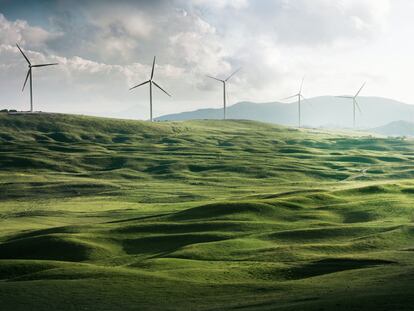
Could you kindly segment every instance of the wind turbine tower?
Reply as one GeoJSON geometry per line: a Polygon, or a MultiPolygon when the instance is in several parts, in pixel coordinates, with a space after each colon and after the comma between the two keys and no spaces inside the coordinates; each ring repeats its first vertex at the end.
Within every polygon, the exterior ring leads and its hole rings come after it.
{"type": "Polygon", "coordinates": [[[300,87],[299,92],[296,94],[283,99],[281,100],[285,100],[297,97],[298,103],[298,127],[301,128],[301,122],[302,124],[301,115],[301,107],[302,99],[305,100],[304,96],[302,94],[304,79],[303,77],[300,87]]]}
{"type": "Polygon", "coordinates": [[[206,76],[208,77],[215,80],[220,82],[223,83],[223,119],[226,120],[226,111],[227,107],[226,96],[226,84],[229,80],[231,78],[238,72],[242,69],[240,67],[239,69],[235,71],[229,76],[225,79],[224,80],[210,76],[206,76]]]}
{"type": "Polygon", "coordinates": [[[153,119],[153,93],[152,95],[153,85],[154,85],[166,94],[171,97],[171,95],[160,86],[153,80],[156,57],[154,56],[152,67],[152,69],[150,79],[133,87],[130,88],[130,90],[134,89],[138,87],[149,83],[150,103],[150,120],[152,123],[153,119]]]}
{"type": "Polygon", "coordinates": [[[339,98],[352,99],[353,105],[353,128],[355,128],[356,124],[356,107],[361,113],[361,109],[357,100],[357,98],[364,87],[365,87],[366,83],[365,81],[358,91],[354,96],[336,96],[339,98]]]}
{"type": "Polygon", "coordinates": [[[25,86],[29,77],[30,77],[30,83],[29,81],[30,87],[30,112],[33,112],[33,93],[32,72],[32,68],[41,67],[51,66],[54,65],[58,65],[58,63],[52,63],[42,64],[32,65],[32,64],[29,59],[24,53],[18,44],[16,42],[16,45],[19,50],[27,62],[29,67],[24,83],[22,90],[23,92],[25,87],[25,86]]]}

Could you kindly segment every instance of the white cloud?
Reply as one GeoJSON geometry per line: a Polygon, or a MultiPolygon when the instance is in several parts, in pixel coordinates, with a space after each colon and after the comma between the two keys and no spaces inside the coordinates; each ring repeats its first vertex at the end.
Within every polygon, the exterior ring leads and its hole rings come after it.
{"type": "Polygon", "coordinates": [[[190,71],[210,73],[220,74],[228,70],[231,66],[224,59],[226,56],[225,50],[223,44],[219,42],[212,33],[199,32],[195,30],[192,31],[180,32],[171,36],[169,41],[176,54],[180,56],[189,69],[190,71]]]}
{"type": "Polygon", "coordinates": [[[63,35],[62,33],[56,33],[50,32],[42,28],[30,26],[26,21],[22,20],[17,20],[13,22],[8,21],[3,14],[0,13],[0,43],[5,44],[14,44],[17,42],[23,44],[29,44],[38,47],[45,44],[48,41],[56,38],[63,35]]]}
{"type": "Polygon", "coordinates": [[[236,9],[243,9],[248,7],[249,5],[249,1],[247,0],[191,0],[192,4],[198,6],[207,7],[211,7],[217,9],[222,9],[228,7],[236,9]]]}
{"type": "Polygon", "coordinates": [[[264,4],[260,2],[252,2],[251,9],[245,12],[244,19],[251,22],[247,24],[247,28],[252,28],[256,31],[264,32],[273,34],[280,44],[285,44],[289,45],[296,44],[308,46],[322,44],[332,44],[339,40],[353,40],[356,38],[369,39],[373,36],[380,33],[385,26],[390,5],[389,0],[280,0],[269,1],[264,4]],[[249,19],[249,15],[254,15],[253,19],[249,19]],[[262,20],[266,20],[263,24],[262,20]],[[256,22],[256,26],[252,24],[256,22]]]}

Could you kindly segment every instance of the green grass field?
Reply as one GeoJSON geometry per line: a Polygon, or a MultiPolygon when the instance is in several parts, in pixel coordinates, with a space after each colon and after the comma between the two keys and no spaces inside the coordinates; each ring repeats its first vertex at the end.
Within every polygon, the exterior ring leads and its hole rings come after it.
{"type": "Polygon", "coordinates": [[[0,310],[338,310],[412,310],[414,302],[414,205],[414,141],[372,137],[367,135],[313,130],[300,130],[246,121],[203,121],[154,123],[51,114],[15,115],[0,114],[0,310]]]}

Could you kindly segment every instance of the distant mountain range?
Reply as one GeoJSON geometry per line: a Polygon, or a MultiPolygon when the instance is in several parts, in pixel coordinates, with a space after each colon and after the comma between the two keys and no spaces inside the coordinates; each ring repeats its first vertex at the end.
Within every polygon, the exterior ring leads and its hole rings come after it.
{"type": "Polygon", "coordinates": [[[390,136],[403,136],[414,137],[414,124],[413,122],[401,121],[394,121],[383,126],[372,129],[370,131],[378,134],[390,136]]]}
{"type": "MultiPolygon", "coordinates": [[[[302,106],[302,125],[310,127],[348,128],[352,126],[352,101],[331,96],[322,96],[309,99],[304,102],[302,106]]],[[[360,105],[362,112],[357,111],[357,127],[367,129],[379,127],[394,121],[414,121],[414,105],[410,105],[390,99],[378,97],[360,97],[358,101],[360,105]]],[[[264,103],[240,102],[227,108],[227,115],[229,119],[245,119],[294,126],[298,124],[297,102],[288,104],[278,102],[264,103]]],[[[166,115],[156,118],[157,121],[176,120],[207,119],[221,119],[223,115],[223,110],[219,108],[215,109],[211,108],[166,115]]]]}

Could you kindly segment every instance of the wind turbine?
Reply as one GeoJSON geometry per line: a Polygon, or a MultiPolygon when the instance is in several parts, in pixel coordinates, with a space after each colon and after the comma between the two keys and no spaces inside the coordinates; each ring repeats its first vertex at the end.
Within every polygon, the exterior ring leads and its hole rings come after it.
{"type": "Polygon", "coordinates": [[[296,97],[298,98],[298,126],[300,129],[301,125],[301,103],[302,99],[305,100],[304,96],[302,94],[303,85],[305,77],[304,79],[303,77],[300,87],[299,92],[296,94],[283,99],[281,100],[285,100],[290,99],[296,97]]]}
{"type": "Polygon", "coordinates": [[[39,67],[43,67],[47,66],[58,65],[58,63],[52,63],[44,64],[32,65],[30,61],[26,55],[24,53],[17,43],[16,44],[16,45],[23,56],[27,62],[29,67],[24,83],[22,90],[22,92],[23,92],[28,79],[30,76],[30,112],[33,112],[33,99],[32,80],[32,68],[39,67]]]}
{"type": "Polygon", "coordinates": [[[231,78],[238,72],[242,69],[240,68],[235,71],[229,76],[225,79],[224,80],[220,79],[208,75],[206,76],[212,79],[216,80],[223,83],[223,111],[224,115],[223,119],[226,120],[226,82],[231,78]]]}
{"type": "Polygon", "coordinates": [[[352,99],[353,103],[353,126],[355,129],[356,121],[356,109],[357,107],[361,114],[361,110],[359,105],[357,101],[357,98],[364,87],[366,83],[365,81],[358,91],[355,95],[356,96],[338,96],[336,97],[341,98],[352,99]]]}
{"type": "Polygon", "coordinates": [[[166,94],[171,97],[172,96],[154,81],[153,80],[154,72],[156,57],[154,56],[152,67],[152,69],[150,79],[133,87],[132,87],[128,90],[131,90],[138,87],[146,84],[149,83],[150,97],[150,120],[152,123],[153,119],[153,115],[152,100],[153,97],[152,92],[152,86],[153,84],[162,91],[166,94]]]}

